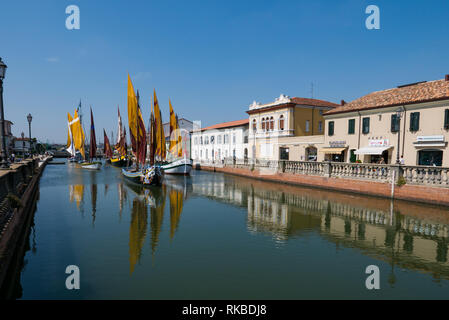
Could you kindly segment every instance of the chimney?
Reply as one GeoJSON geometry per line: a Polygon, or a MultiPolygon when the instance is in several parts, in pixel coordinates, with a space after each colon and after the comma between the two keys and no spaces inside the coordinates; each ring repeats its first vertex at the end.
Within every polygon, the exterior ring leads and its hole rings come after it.
{"type": "Polygon", "coordinates": [[[445,76],[445,80],[448,81],[449,81],[449,74],[446,74],[445,76]]]}
{"type": "Polygon", "coordinates": [[[341,106],[344,106],[346,104],[345,100],[341,100],[341,106]]]}

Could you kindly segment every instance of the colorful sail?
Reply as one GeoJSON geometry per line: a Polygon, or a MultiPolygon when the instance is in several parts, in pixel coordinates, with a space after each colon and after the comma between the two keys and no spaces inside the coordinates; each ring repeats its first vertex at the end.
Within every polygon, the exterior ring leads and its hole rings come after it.
{"type": "Polygon", "coordinates": [[[93,116],[92,109],[90,109],[91,113],[91,123],[90,138],[90,142],[89,155],[90,159],[96,158],[97,154],[96,153],[97,149],[96,140],[95,130],[93,116]]]}
{"type": "Polygon", "coordinates": [[[161,113],[158,102],[155,90],[154,91],[154,115],[155,137],[155,156],[159,157],[160,160],[163,161],[166,159],[166,153],[165,136],[163,126],[161,113]]]}
{"type": "Polygon", "coordinates": [[[145,163],[146,143],[146,136],[145,127],[142,115],[134,90],[129,74],[128,77],[128,117],[130,137],[131,141],[133,154],[135,155],[139,163],[145,163]]]}
{"type": "Polygon", "coordinates": [[[102,130],[104,131],[104,156],[107,158],[112,158],[113,154],[110,144],[109,140],[105,131],[106,130],[102,130]]]}
{"type": "Polygon", "coordinates": [[[67,145],[67,149],[66,149],[70,154],[72,157],[75,156],[75,150],[73,136],[71,128],[71,123],[73,120],[69,112],[68,114],[68,134],[67,145]]]}
{"type": "Polygon", "coordinates": [[[84,133],[81,124],[79,116],[77,111],[75,111],[73,120],[70,122],[70,126],[74,143],[75,150],[78,150],[81,154],[83,158],[85,158],[84,143],[84,133]]]}

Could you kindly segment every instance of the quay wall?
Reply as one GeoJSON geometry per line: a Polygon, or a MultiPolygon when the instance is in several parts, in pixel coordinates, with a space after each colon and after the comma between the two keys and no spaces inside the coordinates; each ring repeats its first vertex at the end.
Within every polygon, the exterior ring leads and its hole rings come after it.
{"type": "Polygon", "coordinates": [[[23,237],[29,227],[35,204],[38,194],[39,179],[47,163],[48,159],[40,160],[36,158],[34,159],[26,160],[20,163],[13,164],[9,170],[4,170],[0,171],[0,289],[2,289],[12,262],[23,237]]]}
{"type": "Polygon", "coordinates": [[[223,166],[219,166],[200,164],[195,164],[195,170],[202,170],[227,173],[266,181],[326,189],[352,193],[411,201],[438,205],[449,206],[449,188],[424,185],[415,185],[405,184],[401,186],[394,184],[394,191],[392,195],[392,186],[391,182],[385,181],[375,181],[352,179],[336,177],[330,177],[272,171],[272,172],[265,170],[256,168],[252,169],[241,167],[223,166]]]}

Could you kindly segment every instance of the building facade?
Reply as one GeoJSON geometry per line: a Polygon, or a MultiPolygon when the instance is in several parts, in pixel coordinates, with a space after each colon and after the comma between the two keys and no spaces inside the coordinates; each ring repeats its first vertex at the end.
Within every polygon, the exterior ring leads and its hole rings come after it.
{"type": "Polygon", "coordinates": [[[290,97],[282,95],[273,102],[265,104],[254,102],[249,107],[248,113],[249,117],[249,133],[250,157],[254,159],[280,160],[313,161],[317,160],[317,148],[324,143],[324,121],[323,114],[339,105],[324,100],[290,97]]]}
{"type": "Polygon", "coordinates": [[[244,119],[242,120],[232,121],[218,124],[197,130],[193,131],[191,139],[192,153],[192,159],[196,161],[217,162],[222,162],[225,158],[240,159],[248,159],[248,119],[244,119]]]}
{"type": "Polygon", "coordinates": [[[326,128],[324,145],[319,151],[318,161],[328,160],[332,161],[393,164],[402,158],[405,165],[420,165],[443,166],[449,167],[449,154],[447,143],[449,136],[449,74],[445,79],[400,86],[390,89],[374,92],[348,103],[342,102],[341,106],[324,114],[326,128]]]}

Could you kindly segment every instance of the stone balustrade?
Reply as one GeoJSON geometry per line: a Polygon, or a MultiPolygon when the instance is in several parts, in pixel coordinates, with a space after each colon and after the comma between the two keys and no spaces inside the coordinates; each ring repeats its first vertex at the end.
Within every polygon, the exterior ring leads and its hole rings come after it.
{"type": "Polygon", "coordinates": [[[397,182],[401,179],[403,183],[413,185],[428,185],[445,187],[449,187],[449,168],[444,167],[391,165],[333,162],[293,161],[280,160],[250,159],[239,159],[227,158],[222,161],[210,162],[196,162],[197,164],[205,166],[241,168],[250,170],[254,169],[265,170],[270,170],[274,172],[281,173],[298,174],[329,177],[336,178],[357,179],[391,183],[393,178],[397,182]]]}

